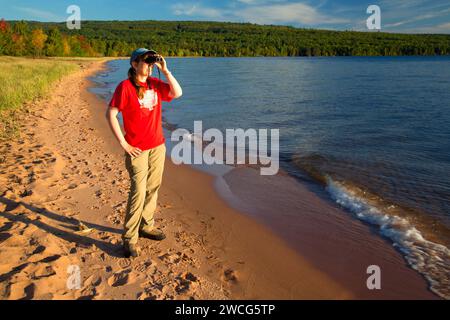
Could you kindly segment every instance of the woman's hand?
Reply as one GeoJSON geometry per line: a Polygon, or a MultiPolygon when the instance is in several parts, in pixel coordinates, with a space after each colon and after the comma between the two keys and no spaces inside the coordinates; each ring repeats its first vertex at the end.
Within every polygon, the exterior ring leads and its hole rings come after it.
{"type": "Polygon", "coordinates": [[[171,98],[179,98],[182,94],[182,90],[179,84],[175,78],[171,74],[167,67],[167,63],[165,59],[160,54],[159,56],[162,61],[153,63],[164,73],[164,74],[170,87],[170,91],[168,96],[171,98]]]}
{"type": "Polygon", "coordinates": [[[124,140],[121,144],[122,148],[131,156],[135,157],[139,156],[142,152],[142,150],[136,147],[134,147],[130,145],[125,141],[124,140]]]}
{"type": "Polygon", "coordinates": [[[167,67],[167,63],[163,56],[161,55],[158,56],[163,60],[159,62],[156,62],[154,63],[158,68],[162,72],[164,73],[169,71],[167,67]]]}

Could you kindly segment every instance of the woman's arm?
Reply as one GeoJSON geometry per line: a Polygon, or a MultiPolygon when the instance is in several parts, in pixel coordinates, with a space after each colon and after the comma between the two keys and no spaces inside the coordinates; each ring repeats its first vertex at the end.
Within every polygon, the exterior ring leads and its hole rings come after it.
{"type": "Polygon", "coordinates": [[[178,82],[168,69],[166,69],[163,73],[165,76],[167,80],[169,85],[170,85],[170,89],[169,96],[175,99],[181,97],[182,95],[182,90],[178,82]]]}
{"type": "Polygon", "coordinates": [[[117,116],[119,112],[119,109],[114,107],[108,107],[106,114],[107,119],[111,129],[122,147],[129,155],[136,157],[142,152],[139,148],[136,148],[128,144],[123,135],[117,116]]]}
{"type": "Polygon", "coordinates": [[[165,57],[160,56],[162,60],[161,62],[158,62],[154,64],[162,71],[166,78],[170,86],[170,90],[169,95],[172,98],[176,98],[174,99],[181,97],[182,93],[182,91],[181,87],[178,82],[168,69],[167,64],[167,63],[164,58],[165,57]]]}

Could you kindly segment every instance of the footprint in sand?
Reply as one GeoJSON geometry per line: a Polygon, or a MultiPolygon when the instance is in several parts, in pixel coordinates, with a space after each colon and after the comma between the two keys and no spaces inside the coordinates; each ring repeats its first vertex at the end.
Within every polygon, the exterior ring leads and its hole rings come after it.
{"type": "Polygon", "coordinates": [[[11,237],[13,235],[10,233],[4,232],[0,232],[0,243],[1,243],[11,237]]]}
{"type": "Polygon", "coordinates": [[[76,299],[79,300],[91,300],[97,297],[98,295],[97,290],[96,288],[92,286],[88,286],[81,291],[81,295],[76,299]]]}
{"type": "Polygon", "coordinates": [[[35,284],[32,283],[28,281],[20,281],[22,282],[12,283],[9,288],[10,293],[9,295],[9,299],[14,300],[24,300],[33,299],[36,289],[35,284]]]}
{"type": "Polygon", "coordinates": [[[135,274],[130,270],[132,269],[127,269],[114,274],[107,280],[108,284],[112,287],[116,287],[121,286],[132,283],[136,279],[135,274]]]}
{"type": "Polygon", "coordinates": [[[119,267],[123,269],[127,268],[131,266],[131,259],[119,259],[117,263],[119,267]]]}
{"type": "Polygon", "coordinates": [[[55,275],[56,273],[52,266],[50,265],[40,265],[31,277],[33,280],[37,280],[37,279],[49,277],[55,275]]]}
{"type": "Polygon", "coordinates": [[[44,250],[45,252],[46,247],[42,245],[39,245],[33,250],[32,255],[37,254],[39,254],[43,252],[44,250]]]}
{"type": "Polygon", "coordinates": [[[223,279],[228,282],[232,282],[235,283],[237,282],[237,278],[236,273],[234,270],[230,269],[226,269],[223,274],[223,279]]]}
{"type": "Polygon", "coordinates": [[[102,277],[99,275],[90,275],[84,282],[84,287],[92,286],[95,287],[99,286],[102,282],[102,277]]]}
{"type": "Polygon", "coordinates": [[[159,272],[149,281],[141,285],[141,288],[144,288],[144,291],[138,294],[137,298],[141,300],[166,299],[172,299],[176,296],[184,295],[189,295],[189,298],[194,299],[193,293],[199,285],[200,281],[197,276],[190,272],[184,272],[179,274],[173,278],[159,272]]]}
{"type": "Polygon", "coordinates": [[[159,259],[169,265],[178,264],[186,264],[190,265],[194,267],[198,267],[198,263],[197,259],[189,256],[185,253],[181,252],[176,252],[178,253],[166,253],[160,256],[159,255],[159,259]]]}
{"type": "Polygon", "coordinates": [[[165,274],[163,274],[159,271],[156,276],[152,277],[153,282],[152,284],[153,286],[162,288],[162,287],[171,283],[171,279],[165,274]]]}
{"type": "Polygon", "coordinates": [[[134,267],[134,270],[141,273],[150,274],[154,273],[156,267],[155,266],[154,262],[153,262],[150,260],[149,260],[134,267]]]}
{"type": "Polygon", "coordinates": [[[187,293],[190,289],[194,290],[198,285],[199,279],[193,274],[189,272],[188,272],[181,274],[177,277],[176,278],[177,284],[175,288],[175,291],[179,294],[187,293]]]}
{"type": "Polygon", "coordinates": [[[169,287],[165,287],[160,290],[156,289],[145,289],[144,291],[137,294],[137,299],[140,300],[161,300],[165,299],[168,300],[172,300],[174,299],[174,295],[169,293],[170,288],[169,287]]]}

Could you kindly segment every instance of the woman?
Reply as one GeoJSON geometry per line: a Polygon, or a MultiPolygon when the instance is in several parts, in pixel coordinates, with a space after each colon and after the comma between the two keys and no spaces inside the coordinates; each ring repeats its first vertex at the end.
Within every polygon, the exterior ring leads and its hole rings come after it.
{"type": "Polygon", "coordinates": [[[112,130],[125,152],[125,164],[130,177],[131,183],[126,212],[123,237],[124,253],[126,257],[138,257],[138,251],[136,246],[139,236],[155,240],[162,240],[166,237],[162,231],[154,227],[154,212],[157,206],[157,195],[161,184],[165,157],[165,141],[162,130],[161,111],[161,101],[169,102],[175,98],[179,98],[182,94],[182,90],[177,81],[168,69],[165,59],[154,51],[143,48],[139,48],[132,53],[130,60],[131,67],[128,72],[128,78],[120,83],[117,87],[108,107],[107,118],[112,130]],[[166,76],[167,83],[151,76],[154,64],[166,76]],[[122,114],[125,136],[122,133],[117,117],[120,111],[122,114]]]}

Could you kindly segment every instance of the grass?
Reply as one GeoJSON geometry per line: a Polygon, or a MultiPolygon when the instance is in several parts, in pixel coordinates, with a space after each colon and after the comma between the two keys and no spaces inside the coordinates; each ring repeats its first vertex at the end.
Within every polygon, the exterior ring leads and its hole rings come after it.
{"type": "Polygon", "coordinates": [[[28,58],[0,57],[0,82],[1,86],[0,95],[0,111],[11,109],[16,109],[20,107],[26,102],[47,94],[51,86],[51,84],[79,68],[75,62],[67,61],[62,61],[55,59],[36,59],[28,58]]]}
{"type": "Polygon", "coordinates": [[[84,60],[76,59],[44,59],[24,58],[0,56],[0,138],[4,138],[13,135],[18,132],[17,116],[18,112],[22,111],[25,103],[45,96],[49,94],[51,89],[52,84],[67,75],[79,69],[80,63],[84,60]]]}

